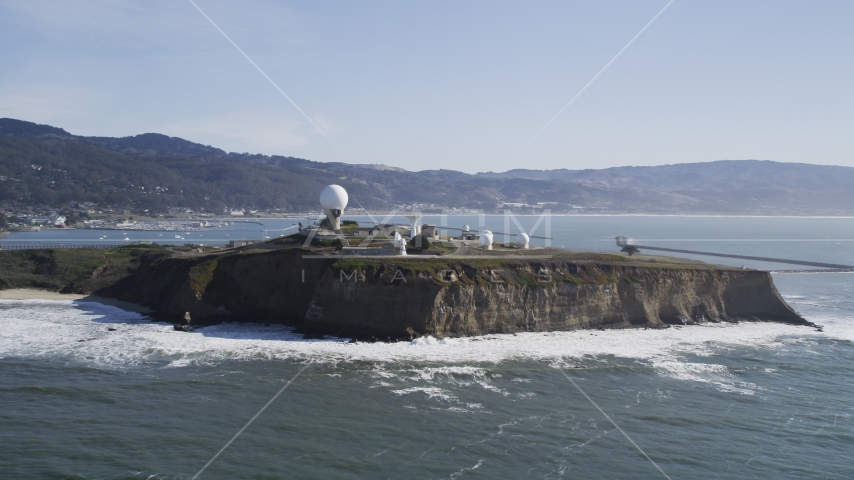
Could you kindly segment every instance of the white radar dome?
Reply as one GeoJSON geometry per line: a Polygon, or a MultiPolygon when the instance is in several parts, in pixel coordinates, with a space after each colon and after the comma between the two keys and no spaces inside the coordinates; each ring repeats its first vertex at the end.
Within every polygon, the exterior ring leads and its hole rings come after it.
{"type": "Polygon", "coordinates": [[[349,198],[345,189],[338,185],[328,185],[320,192],[320,203],[323,208],[329,210],[343,210],[347,206],[349,198]]]}
{"type": "Polygon", "coordinates": [[[493,234],[490,230],[485,230],[480,232],[480,245],[484,247],[492,246],[493,241],[493,234]]]}
{"type": "Polygon", "coordinates": [[[516,237],[516,243],[518,248],[526,248],[529,244],[530,239],[529,235],[523,232],[524,233],[519,233],[516,237]]]}
{"type": "Polygon", "coordinates": [[[468,225],[464,225],[463,228],[463,232],[469,232],[470,230],[470,226],[468,225]]]}

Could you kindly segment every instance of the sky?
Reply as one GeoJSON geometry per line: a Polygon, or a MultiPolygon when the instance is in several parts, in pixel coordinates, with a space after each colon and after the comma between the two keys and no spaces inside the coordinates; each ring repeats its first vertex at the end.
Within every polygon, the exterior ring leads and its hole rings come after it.
{"type": "Polygon", "coordinates": [[[581,169],[747,159],[854,166],[854,1],[675,0],[662,12],[670,0],[592,1],[433,1],[427,2],[353,1],[193,0],[299,108],[294,107],[188,0],[94,0],[88,1],[0,0],[0,116],[56,126],[78,135],[117,137],[156,132],[232,151],[293,156],[317,161],[388,165],[416,171],[443,168],[471,173],[515,169],[581,169]],[[623,51],[552,123],[548,123],[625,47],[623,51]],[[626,46],[660,11],[660,15],[630,45],[626,46]]]}

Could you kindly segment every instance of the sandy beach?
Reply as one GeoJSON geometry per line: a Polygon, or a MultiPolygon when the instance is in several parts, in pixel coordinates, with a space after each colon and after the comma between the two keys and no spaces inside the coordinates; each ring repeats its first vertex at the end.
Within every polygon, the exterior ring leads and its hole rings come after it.
{"type": "Polygon", "coordinates": [[[150,314],[154,312],[152,309],[136,304],[94,295],[68,294],[45,290],[27,289],[9,289],[7,290],[0,290],[0,300],[66,300],[86,302],[94,302],[112,306],[125,310],[145,314],[150,314]]]}

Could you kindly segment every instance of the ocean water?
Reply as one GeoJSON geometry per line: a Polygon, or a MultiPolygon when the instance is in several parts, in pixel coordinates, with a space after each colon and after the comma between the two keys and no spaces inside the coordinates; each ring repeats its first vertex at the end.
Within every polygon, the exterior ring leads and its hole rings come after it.
{"type": "MultiPolygon", "coordinates": [[[[806,318],[824,326],[822,330],[770,323],[713,324],[650,330],[537,333],[391,343],[347,343],[347,339],[306,340],[282,326],[224,324],[183,333],[134,313],[94,303],[65,301],[0,301],[0,478],[115,479],[192,479],[278,392],[282,392],[197,478],[666,478],[601,412],[605,413],[671,478],[854,478],[854,273],[773,274],[779,291],[806,318]]],[[[851,219],[654,217],[555,217],[550,220],[554,245],[616,252],[612,237],[621,232],[650,245],[854,264],[854,223],[851,219]]],[[[710,261],[768,269],[793,267],[706,257],[710,261]]],[[[501,232],[502,218],[486,216],[484,226],[501,232]]],[[[464,221],[476,229],[478,217],[449,219],[448,226],[464,221]]],[[[532,228],[537,217],[518,217],[523,227],[532,228]]]]}

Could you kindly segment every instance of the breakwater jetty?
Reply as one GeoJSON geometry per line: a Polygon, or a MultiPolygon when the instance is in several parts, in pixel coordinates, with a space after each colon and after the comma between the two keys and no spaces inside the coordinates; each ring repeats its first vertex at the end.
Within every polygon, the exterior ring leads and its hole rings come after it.
{"type": "Polygon", "coordinates": [[[838,264],[787,259],[753,256],[707,252],[679,249],[638,245],[632,244],[637,248],[643,250],[650,250],[701,255],[730,258],[770,262],[786,264],[800,265],[816,267],[838,271],[850,271],[854,270],[854,266],[838,264]]]}

